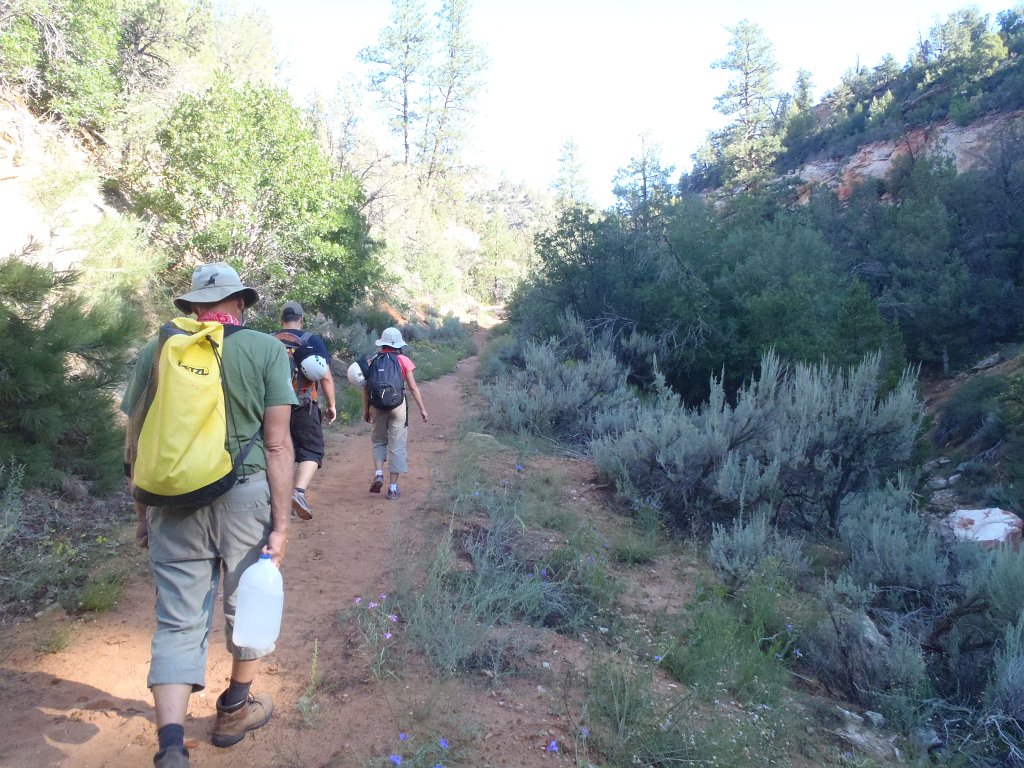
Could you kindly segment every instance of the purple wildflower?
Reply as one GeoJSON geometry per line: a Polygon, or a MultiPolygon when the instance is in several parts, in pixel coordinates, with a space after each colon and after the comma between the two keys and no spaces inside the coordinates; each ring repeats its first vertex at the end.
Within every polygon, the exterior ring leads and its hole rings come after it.
{"type": "Polygon", "coordinates": [[[443,749],[447,749],[449,748],[449,744],[446,739],[442,737],[438,741],[438,745],[443,749]]]}
{"type": "Polygon", "coordinates": [[[392,614],[388,616],[388,619],[393,623],[397,623],[398,619],[397,615],[393,614],[392,614]]]}
{"type": "Polygon", "coordinates": [[[361,603],[362,598],[361,597],[357,597],[354,599],[354,603],[357,604],[361,603]]]}
{"type": "Polygon", "coordinates": [[[405,741],[408,739],[408,735],[404,732],[399,733],[399,738],[401,741],[405,741]]]}
{"type": "Polygon", "coordinates": [[[390,640],[393,636],[391,632],[387,632],[385,633],[384,634],[384,639],[386,640],[390,640]]]}
{"type": "Polygon", "coordinates": [[[393,752],[389,757],[390,762],[397,766],[402,764],[402,760],[401,756],[393,752]]]}
{"type": "Polygon", "coordinates": [[[368,609],[373,609],[379,606],[379,603],[371,601],[368,605],[368,609]]]}
{"type": "Polygon", "coordinates": [[[552,753],[559,753],[559,748],[556,740],[552,740],[546,747],[546,751],[552,753]]]}
{"type": "Polygon", "coordinates": [[[582,726],[580,729],[580,734],[584,739],[588,737],[589,737],[590,733],[589,728],[585,727],[587,726],[582,726]]]}

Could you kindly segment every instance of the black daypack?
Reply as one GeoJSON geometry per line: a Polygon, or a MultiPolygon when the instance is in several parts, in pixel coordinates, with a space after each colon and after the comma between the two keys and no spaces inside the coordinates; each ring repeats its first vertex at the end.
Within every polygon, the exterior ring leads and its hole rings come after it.
{"type": "Polygon", "coordinates": [[[381,352],[369,361],[365,377],[365,384],[368,394],[369,404],[377,409],[388,410],[396,408],[404,402],[404,378],[401,366],[395,352],[381,352]]]}

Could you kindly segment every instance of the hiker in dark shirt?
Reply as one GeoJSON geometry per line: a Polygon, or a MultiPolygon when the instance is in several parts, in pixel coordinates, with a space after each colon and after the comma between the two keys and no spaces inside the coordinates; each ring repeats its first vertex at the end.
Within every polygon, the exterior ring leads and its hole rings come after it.
{"type": "Polygon", "coordinates": [[[337,416],[334,382],[329,368],[330,354],[321,336],[304,332],[304,310],[297,301],[288,301],[282,306],[281,317],[282,329],[274,334],[280,340],[288,346],[299,345],[311,348],[314,353],[322,357],[327,367],[321,379],[312,382],[304,376],[300,367],[293,371],[293,385],[298,401],[291,414],[291,436],[294,447],[296,467],[292,500],[292,511],[302,520],[309,520],[313,518],[312,510],[305,493],[318,468],[322,466],[324,454],[324,444],[322,424],[325,417],[328,425],[333,423],[337,416]],[[319,403],[319,393],[324,396],[326,407],[322,415],[319,403]]]}

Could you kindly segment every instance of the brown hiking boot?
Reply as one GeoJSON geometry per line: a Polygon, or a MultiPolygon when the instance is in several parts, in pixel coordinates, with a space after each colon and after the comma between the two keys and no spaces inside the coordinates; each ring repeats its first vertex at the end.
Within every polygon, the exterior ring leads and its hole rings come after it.
{"type": "Polygon", "coordinates": [[[155,768],[189,768],[189,755],[188,750],[182,747],[168,747],[156,753],[153,760],[155,768]]]}
{"type": "Polygon", "coordinates": [[[370,493],[380,493],[383,486],[384,482],[383,474],[376,474],[370,488],[370,493]]]}
{"type": "Polygon", "coordinates": [[[212,743],[218,747],[227,747],[235,744],[242,740],[247,732],[260,728],[270,720],[273,712],[273,705],[271,697],[265,694],[258,696],[249,694],[245,702],[236,711],[228,712],[221,709],[221,699],[218,697],[216,717],[212,737],[212,743]]]}

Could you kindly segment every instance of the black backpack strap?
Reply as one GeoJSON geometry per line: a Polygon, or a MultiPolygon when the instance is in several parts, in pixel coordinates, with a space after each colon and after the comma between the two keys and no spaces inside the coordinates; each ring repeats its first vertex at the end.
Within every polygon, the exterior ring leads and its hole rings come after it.
{"type": "MultiPolygon", "coordinates": [[[[244,461],[250,452],[256,440],[262,436],[263,432],[262,422],[253,435],[239,451],[233,462],[233,467],[237,477],[240,468],[243,474],[238,479],[239,484],[247,481],[244,468],[244,461]]],[[[226,414],[229,422],[234,421],[231,409],[227,382],[224,372],[219,350],[214,351],[220,368],[222,385],[224,392],[226,414]]],[[[244,330],[251,330],[238,325],[224,324],[224,338],[244,330]]]]}

